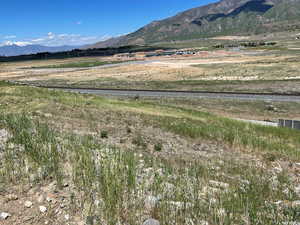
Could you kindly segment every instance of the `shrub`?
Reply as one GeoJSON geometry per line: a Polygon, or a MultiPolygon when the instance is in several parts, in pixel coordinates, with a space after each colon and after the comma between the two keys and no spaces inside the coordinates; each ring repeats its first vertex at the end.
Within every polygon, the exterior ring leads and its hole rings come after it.
{"type": "Polygon", "coordinates": [[[162,143],[158,142],[160,143],[156,143],[154,146],[154,150],[158,152],[162,151],[163,146],[162,143]]]}
{"type": "Polygon", "coordinates": [[[100,134],[101,138],[108,138],[108,132],[104,130],[103,132],[102,130],[100,134]]]}
{"type": "Polygon", "coordinates": [[[130,127],[128,127],[126,128],[127,134],[128,134],[132,133],[132,131],[130,127]]]}

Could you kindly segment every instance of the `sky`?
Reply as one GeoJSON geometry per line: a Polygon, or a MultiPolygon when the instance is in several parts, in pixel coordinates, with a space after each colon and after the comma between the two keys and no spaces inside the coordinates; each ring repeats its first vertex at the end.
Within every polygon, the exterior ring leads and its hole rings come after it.
{"type": "Polygon", "coordinates": [[[11,44],[15,43],[19,45],[34,44],[39,44],[49,46],[72,45],[82,45],[92,43],[132,32],[155,20],[160,20],[174,15],[180,12],[188,9],[205,5],[209,3],[216,2],[216,0],[1,0],[0,29],[0,45],[11,44]]]}

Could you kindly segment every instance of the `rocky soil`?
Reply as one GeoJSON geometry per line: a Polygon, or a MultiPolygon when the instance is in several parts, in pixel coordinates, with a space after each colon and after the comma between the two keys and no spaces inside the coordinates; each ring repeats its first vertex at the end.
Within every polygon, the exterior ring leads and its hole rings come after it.
{"type": "MultiPolygon", "coordinates": [[[[292,163],[277,161],[265,163],[256,157],[245,154],[236,154],[227,150],[220,150],[220,146],[211,144],[191,143],[171,133],[164,133],[153,128],[147,128],[142,135],[151,137],[155,134],[159,136],[164,135],[165,142],[162,152],[152,152],[151,156],[166,158],[186,156],[197,158],[215,174],[205,178],[197,185],[193,184],[195,178],[191,177],[184,173],[181,177],[182,181],[178,183],[175,179],[179,178],[179,174],[169,174],[163,164],[148,164],[144,154],[138,152],[134,154],[137,161],[135,178],[137,183],[133,198],[129,196],[126,209],[130,210],[130,204],[141,205],[140,209],[134,209],[137,224],[148,225],[157,225],[161,224],[155,212],[162,207],[175,214],[169,217],[169,224],[177,224],[176,213],[191,209],[197,204],[195,198],[210,209],[220,218],[226,218],[226,209],[221,207],[222,206],[220,197],[225,196],[232,192],[234,185],[238,184],[238,189],[247,190],[251,185],[251,181],[227,173],[224,168],[229,162],[234,163],[241,159],[245,165],[251,162],[257,169],[262,168],[266,171],[266,179],[271,179],[271,185],[274,191],[282,190],[284,199],[273,202],[266,202],[266,204],[276,208],[282,212],[289,210],[297,210],[300,206],[300,163],[292,163]],[[290,186],[283,188],[280,179],[283,171],[289,171],[290,186]],[[160,191],[154,191],[153,186],[161,178],[160,191]],[[186,196],[180,202],[176,196],[184,191],[186,196]],[[299,200],[295,200],[291,195],[296,195],[299,200]],[[183,151],[174,151],[174,149],[186,149],[183,151]],[[193,191],[197,190],[197,198],[193,191]]],[[[89,212],[89,205],[83,200],[84,193],[78,189],[71,179],[67,178],[61,186],[54,179],[50,177],[46,182],[19,184],[11,183],[6,186],[0,186],[0,224],[7,225],[28,224],[64,224],[77,225],[108,224],[104,217],[89,212]]],[[[6,157],[4,152],[12,135],[7,129],[0,129],[0,158],[6,157]]],[[[114,151],[108,147],[99,153],[95,153],[94,157],[98,163],[104,163],[103,159],[108,159],[110,164],[114,164],[114,151]]],[[[106,204],[104,199],[96,193],[91,193],[93,196],[91,205],[97,210],[105,210],[106,204]]],[[[207,225],[214,224],[207,220],[198,218],[186,217],[183,224],[191,224],[207,225]]],[[[116,141],[117,136],[101,140],[107,146],[116,141]]],[[[282,224],[293,225],[299,225],[298,221],[287,221],[282,224]]],[[[244,217],[245,224],[249,224],[248,218],[244,217]]],[[[14,148],[22,148],[15,145],[14,148]]],[[[152,141],[146,139],[147,143],[152,141]]],[[[65,170],[69,166],[65,165],[65,170]]]]}

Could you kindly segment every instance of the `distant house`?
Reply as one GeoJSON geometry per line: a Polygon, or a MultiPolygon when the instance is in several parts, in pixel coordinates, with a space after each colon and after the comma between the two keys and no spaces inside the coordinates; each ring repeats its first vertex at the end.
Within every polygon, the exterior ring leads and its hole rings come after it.
{"type": "Polygon", "coordinates": [[[131,53],[123,53],[119,54],[116,54],[115,57],[120,58],[130,58],[135,57],[135,54],[131,53]]]}

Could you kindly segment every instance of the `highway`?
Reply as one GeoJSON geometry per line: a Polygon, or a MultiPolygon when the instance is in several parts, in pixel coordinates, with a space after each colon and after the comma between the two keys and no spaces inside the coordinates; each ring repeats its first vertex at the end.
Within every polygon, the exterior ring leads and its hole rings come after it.
{"type": "Polygon", "coordinates": [[[272,101],[287,102],[300,102],[300,95],[280,94],[268,94],[246,93],[224,92],[216,92],[194,91],[175,91],[153,90],[138,90],[116,89],[98,89],[78,88],[56,87],[47,87],[45,88],[56,89],[85,94],[92,94],[106,96],[122,96],[133,97],[137,96],[142,97],[153,97],[158,98],[162,97],[169,98],[194,98],[192,99],[199,98],[223,99],[250,100],[272,101]]]}

